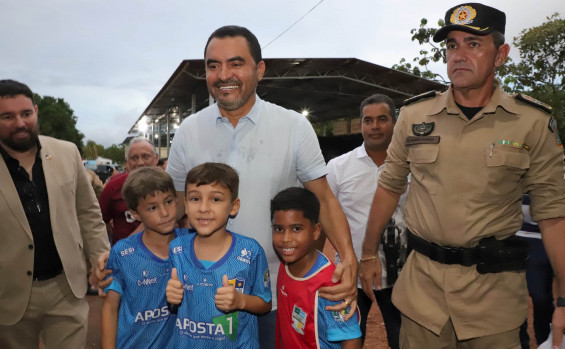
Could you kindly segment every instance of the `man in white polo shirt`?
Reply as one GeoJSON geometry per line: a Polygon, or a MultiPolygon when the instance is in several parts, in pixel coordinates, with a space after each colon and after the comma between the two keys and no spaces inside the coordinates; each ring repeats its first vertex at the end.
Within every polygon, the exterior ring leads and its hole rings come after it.
{"type": "MultiPolygon", "coordinates": [[[[228,26],[217,29],[210,37],[204,50],[207,84],[210,95],[215,99],[216,103],[185,119],[176,132],[169,155],[167,171],[173,178],[179,197],[178,212],[184,214],[184,185],[186,175],[190,169],[204,162],[218,162],[228,164],[239,173],[241,209],[227,227],[231,231],[252,237],[258,241],[266,252],[272,279],[276,280],[279,261],[272,247],[272,240],[269,204],[274,195],[284,189],[301,184],[315,194],[321,203],[320,219],[324,230],[342,258],[342,264],[337,266],[334,281],[341,280],[341,284],[320,289],[320,296],[342,303],[327,310],[341,310],[350,306],[355,310],[357,290],[355,286],[357,263],[353,250],[347,220],[326,181],[327,169],[314,130],[306,118],[298,113],[261,100],[256,94],[256,88],[266,69],[257,39],[246,27],[228,26]]],[[[274,348],[274,343],[276,315],[274,311],[259,319],[259,335],[262,348],[274,348]]],[[[276,292],[272,303],[276,308],[276,292]]]]}

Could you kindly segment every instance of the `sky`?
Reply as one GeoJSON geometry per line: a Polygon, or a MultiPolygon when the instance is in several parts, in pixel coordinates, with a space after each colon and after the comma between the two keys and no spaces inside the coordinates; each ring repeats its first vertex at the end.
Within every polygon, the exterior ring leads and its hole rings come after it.
{"type": "MultiPolygon", "coordinates": [[[[411,40],[410,29],[418,27],[421,19],[426,17],[433,27],[450,7],[457,5],[461,1],[369,0],[290,0],[283,1],[243,0],[238,2],[219,0],[118,0],[1,0],[0,27],[1,34],[0,79],[14,79],[26,84],[36,93],[65,99],[78,117],[77,127],[85,136],[85,141],[92,140],[105,146],[121,143],[127,136],[128,131],[184,59],[201,59],[208,36],[218,27],[233,24],[247,27],[256,35],[263,49],[263,58],[356,58],[387,67],[394,65],[402,58],[411,59],[419,54],[419,45],[411,40]],[[306,14],[308,14],[283,35],[264,47],[306,14]]],[[[506,38],[509,43],[524,29],[540,25],[553,13],[558,12],[565,18],[565,0],[516,1],[512,0],[490,0],[482,3],[500,9],[507,14],[506,38]]],[[[514,60],[519,60],[518,51],[513,48],[510,55],[514,60]]],[[[444,73],[444,66],[432,67],[435,72],[444,73]]]]}

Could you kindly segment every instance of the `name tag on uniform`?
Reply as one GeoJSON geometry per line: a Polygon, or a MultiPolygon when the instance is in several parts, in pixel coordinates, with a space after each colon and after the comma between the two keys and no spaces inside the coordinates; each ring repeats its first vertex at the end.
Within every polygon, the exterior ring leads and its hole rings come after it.
{"type": "Polygon", "coordinates": [[[440,141],[440,136],[408,136],[406,139],[405,145],[408,146],[419,144],[438,144],[440,141]]]}

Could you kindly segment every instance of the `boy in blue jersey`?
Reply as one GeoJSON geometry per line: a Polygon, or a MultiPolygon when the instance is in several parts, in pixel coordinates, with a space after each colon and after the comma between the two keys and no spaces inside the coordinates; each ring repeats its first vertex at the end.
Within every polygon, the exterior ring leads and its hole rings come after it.
{"type": "Polygon", "coordinates": [[[346,311],[336,312],[325,309],[340,303],[326,300],[318,296],[318,288],[333,285],[331,281],[335,265],[316,249],[316,242],[320,236],[321,227],[318,221],[319,217],[320,205],[315,195],[306,189],[297,187],[284,190],[277,194],[271,202],[271,211],[273,246],[282,261],[279,270],[277,284],[278,309],[277,314],[276,349],[337,348],[357,349],[361,348],[361,334],[357,315],[345,322],[346,311]]]}
{"type": "Polygon", "coordinates": [[[168,257],[169,251],[169,243],[176,237],[188,234],[187,229],[175,228],[176,220],[176,193],[171,177],[162,169],[155,167],[143,167],[134,171],[129,175],[122,188],[122,195],[132,215],[144,225],[145,230],[117,242],[112,248],[107,267],[113,270],[113,280],[110,286],[105,290],[108,294],[104,302],[102,313],[102,345],[103,349],[116,348],[170,348],[170,339],[173,333],[175,316],[170,313],[167,306],[165,293],[166,283],[169,278],[171,267],[168,257]]]}
{"type": "Polygon", "coordinates": [[[205,163],[192,169],[187,175],[185,186],[185,207],[189,222],[196,233],[175,239],[170,245],[170,254],[173,265],[176,269],[172,269],[171,278],[167,285],[167,301],[172,304],[179,304],[173,340],[175,346],[194,349],[225,348],[259,348],[257,315],[271,311],[271,290],[268,266],[265,254],[260,245],[253,239],[228,231],[226,227],[229,219],[237,214],[240,204],[238,197],[239,178],[235,170],[225,164],[215,163],[205,163]]]}

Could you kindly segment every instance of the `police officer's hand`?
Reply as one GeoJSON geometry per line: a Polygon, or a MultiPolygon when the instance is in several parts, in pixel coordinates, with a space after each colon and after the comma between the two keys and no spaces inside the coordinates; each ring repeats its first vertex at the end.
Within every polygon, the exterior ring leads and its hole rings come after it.
{"type": "Polygon", "coordinates": [[[377,290],[382,290],[381,281],[381,276],[382,270],[380,260],[377,255],[376,258],[367,257],[363,257],[359,267],[361,284],[364,292],[370,298],[372,302],[377,302],[373,291],[375,285],[377,290]]]}
{"type": "Polygon", "coordinates": [[[553,314],[552,325],[552,331],[553,335],[552,342],[552,348],[560,349],[562,346],[563,335],[565,330],[565,307],[556,307],[553,314]]]}
{"type": "Polygon", "coordinates": [[[332,277],[332,282],[335,283],[341,282],[338,285],[322,287],[319,290],[319,296],[332,301],[342,301],[338,304],[333,306],[327,306],[325,310],[332,311],[339,311],[349,309],[348,313],[345,317],[346,322],[354,315],[357,308],[357,262],[355,258],[351,260],[342,260],[342,262],[337,264],[332,277]]]}

